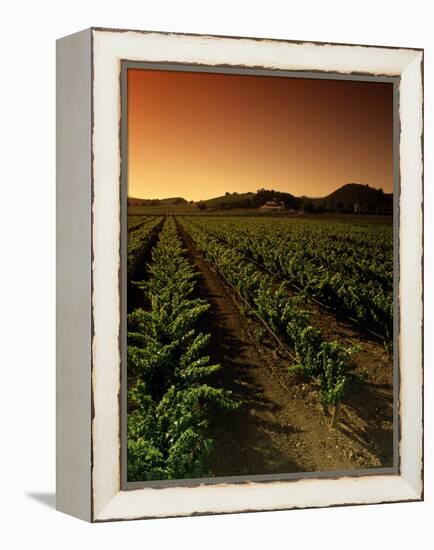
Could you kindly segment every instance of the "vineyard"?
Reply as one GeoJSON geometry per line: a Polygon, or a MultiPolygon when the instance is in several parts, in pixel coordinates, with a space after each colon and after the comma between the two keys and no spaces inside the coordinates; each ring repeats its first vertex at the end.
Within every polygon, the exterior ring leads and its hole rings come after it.
{"type": "Polygon", "coordinates": [[[321,470],[351,469],[390,465],[392,450],[393,229],[387,225],[344,223],[328,220],[224,216],[150,216],[136,214],[128,217],[127,273],[135,295],[128,304],[128,481],[321,470]]]}
{"type": "Polygon", "coordinates": [[[259,263],[294,287],[298,291],[303,292],[355,320],[363,326],[373,327],[381,334],[386,346],[391,347],[393,324],[393,243],[391,226],[344,226],[340,224],[329,224],[325,228],[323,222],[306,222],[299,220],[266,220],[250,219],[241,221],[236,218],[215,219],[210,218],[204,219],[193,218],[197,229],[219,241],[231,246],[234,250],[259,263]]]}
{"type": "Polygon", "coordinates": [[[129,412],[128,419],[128,473],[130,479],[138,480],[179,478],[203,476],[207,474],[203,459],[211,443],[204,433],[210,415],[214,409],[236,407],[229,393],[211,386],[202,380],[220,369],[220,365],[210,365],[206,350],[210,335],[202,333],[198,328],[200,318],[209,307],[207,303],[193,296],[195,285],[195,275],[190,265],[184,257],[173,219],[169,217],[165,222],[158,241],[153,251],[148,280],[138,284],[143,291],[147,305],[146,309],[137,308],[129,315],[128,350],[128,373],[134,381],[128,389],[129,412]]]}
{"type": "Polygon", "coordinates": [[[128,222],[128,238],[127,261],[127,267],[128,275],[131,276],[145,255],[149,250],[158,231],[161,226],[163,218],[159,217],[154,217],[146,218],[142,217],[138,220],[134,219],[128,222]]]}

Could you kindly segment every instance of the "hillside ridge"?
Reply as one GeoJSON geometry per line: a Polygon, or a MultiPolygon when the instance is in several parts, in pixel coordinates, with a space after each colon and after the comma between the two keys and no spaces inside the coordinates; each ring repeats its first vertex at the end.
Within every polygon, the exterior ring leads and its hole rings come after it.
{"type": "Polygon", "coordinates": [[[291,193],[262,188],[254,192],[239,193],[235,192],[228,192],[220,196],[198,201],[188,201],[182,197],[174,197],[162,199],[154,199],[128,198],[128,205],[139,205],[152,206],[186,204],[190,203],[203,210],[227,210],[241,208],[280,210],[300,210],[308,212],[321,212],[372,213],[390,214],[393,210],[393,193],[386,193],[381,189],[374,188],[367,184],[353,183],[348,183],[343,185],[324,197],[314,198],[306,196],[296,196],[291,193]]]}

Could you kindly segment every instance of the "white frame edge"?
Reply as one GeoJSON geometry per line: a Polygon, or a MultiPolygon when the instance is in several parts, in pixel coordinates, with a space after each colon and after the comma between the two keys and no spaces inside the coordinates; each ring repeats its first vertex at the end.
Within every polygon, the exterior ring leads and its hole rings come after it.
{"type": "Polygon", "coordinates": [[[422,255],[423,251],[422,222],[423,188],[422,178],[423,92],[422,74],[423,52],[418,50],[360,46],[284,42],[278,41],[92,29],[93,95],[93,218],[92,233],[93,261],[92,265],[93,293],[92,389],[94,414],[92,424],[92,521],[99,521],[277,509],[416,500],[423,499],[422,336],[422,255]],[[119,283],[120,187],[120,80],[121,60],[194,64],[248,66],[295,71],[326,71],[400,77],[400,164],[401,184],[400,207],[400,371],[400,474],[268,482],[229,483],[191,487],[145,488],[121,491],[119,422],[120,362],[119,336],[120,308],[119,283]]]}

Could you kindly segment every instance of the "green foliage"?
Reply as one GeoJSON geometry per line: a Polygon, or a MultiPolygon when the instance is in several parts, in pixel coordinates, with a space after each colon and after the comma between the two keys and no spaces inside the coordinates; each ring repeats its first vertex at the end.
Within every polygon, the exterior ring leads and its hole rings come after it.
{"type": "Polygon", "coordinates": [[[265,273],[248,261],[237,251],[227,246],[204,230],[201,221],[184,218],[183,222],[196,244],[210,264],[231,284],[235,287],[244,299],[268,324],[273,330],[285,338],[295,352],[296,364],[289,368],[290,372],[300,372],[308,376],[318,387],[322,401],[327,404],[337,404],[343,399],[354,377],[353,371],[354,366],[351,356],[356,348],[346,347],[335,341],[329,342],[324,339],[320,330],[309,324],[308,313],[300,307],[303,295],[290,297],[286,283],[277,285],[273,277],[265,273]]]}
{"type": "Polygon", "coordinates": [[[392,228],[388,226],[362,225],[300,219],[273,219],[222,217],[194,218],[195,228],[232,247],[242,255],[257,262],[278,275],[290,284],[301,288],[304,293],[334,308],[342,314],[355,319],[363,326],[368,326],[384,335],[386,349],[391,347],[393,328],[393,249],[392,228]]]}
{"type": "Polygon", "coordinates": [[[161,225],[162,219],[161,217],[147,216],[131,216],[128,220],[127,258],[127,270],[129,277],[133,272],[138,262],[146,251],[148,250],[156,233],[161,225]]]}
{"type": "Polygon", "coordinates": [[[220,365],[209,365],[210,359],[206,352],[211,337],[196,330],[200,317],[210,308],[207,303],[194,297],[195,273],[183,254],[183,250],[172,218],[168,218],[152,253],[152,264],[149,270],[149,279],[140,283],[139,287],[143,290],[150,309],[136,309],[128,316],[128,373],[133,381],[128,390],[128,480],[169,479],[209,475],[204,464],[213,442],[205,434],[211,417],[216,409],[230,409],[236,406],[229,393],[206,384],[206,378],[220,369],[220,365]]]}
{"type": "Polygon", "coordinates": [[[358,350],[354,347],[345,347],[335,341],[329,342],[322,340],[320,332],[313,327],[307,327],[301,331],[296,347],[298,364],[289,368],[289,372],[300,372],[309,376],[319,388],[322,403],[336,405],[344,399],[351,384],[355,379],[360,379],[352,371],[354,366],[351,360],[351,354],[358,350]]]}

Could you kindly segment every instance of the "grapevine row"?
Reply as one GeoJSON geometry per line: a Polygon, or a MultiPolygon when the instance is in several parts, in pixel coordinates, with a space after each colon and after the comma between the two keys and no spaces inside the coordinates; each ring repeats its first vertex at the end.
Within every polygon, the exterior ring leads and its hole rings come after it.
{"type": "Polygon", "coordinates": [[[128,277],[131,277],[144,255],[150,248],[156,234],[161,226],[163,217],[153,217],[145,220],[142,219],[141,223],[128,229],[127,250],[127,267],[128,277]]]}
{"type": "Polygon", "coordinates": [[[381,234],[377,235],[363,226],[363,235],[357,226],[350,227],[342,224],[329,225],[325,234],[313,221],[296,220],[299,225],[294,225],[291,220],[273,220],[272,224],[254,219],[218,219],[209,217],[205,220],[201,218],[192,218],[191,222],[204,231],[228,244],[247,257],[259,263],[311,297],[321,301],[326,305],[355,320],[364,326],[368,326],[381,332],[387,345],[391,346],[393,326],[393,262],[392,245],[387,236],[390,228],[375,227],[381,234]]]}
{"type": "Polygon", "coordinates": [[[154,216],[138,214],[139,215],[128,215],[127,223],[128,231],[133,231],[138,228],[144,224],[146,224],[154,219],[155,219],[156,216],[154,216]]]}
{"type": "Polygon", "coordinates": [[[290,368],[290,372],[302,372],[312,379],[319,388],[321,398],[323,403],[337,406],[347,393],[355,376],[353,370],[355,366],[351,356],[356,348],[346,347],[335,341],[326,341],[319,330],[310,324],[307,312],[301,309],[299,297],[290,298],[284,282],[277,289],[272,276],[264,273],[251,263],[245,261],[240,253],[223,245],[219,241],[208,234],[189,218],[183,218],[181,222],[208,263],[226,280],[235,287],[246,302],[278,333],[284,336],[295,353],[296,363],[290,368]]]}
{"type": "Polygon", "coordinates": [[[136,284],[144,293],[145,308],[136,308],[128,317],[128,372],[129,376],[128,393],[128,480],[141,480],[191,478],[209,475],[206,465],[206,459],[213,442],[207,435],[206,430],[212,417],[219,410],[236,408],[229,392],[214,387],[207,383],[207,377],[221,368],[218,364],[210,364],[210,359],[206,352],[210,336],[197,329],[201,316],[209,309],[209,304],[195,297],[196,274],[185,257],[173,218],[167,218],[152,253],[152,260],[146,279],[136,284]]]}

